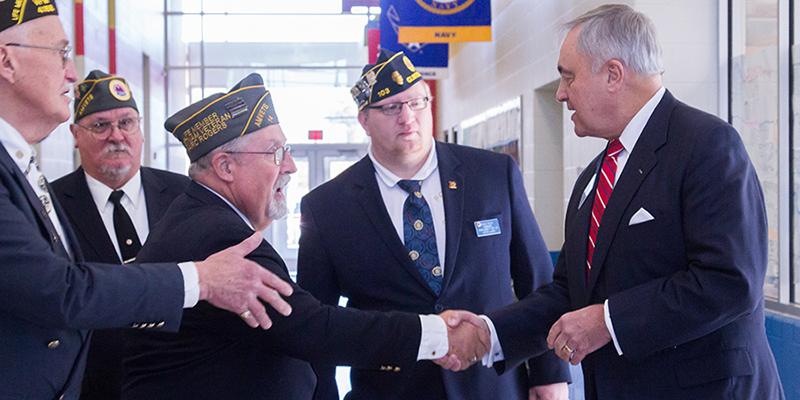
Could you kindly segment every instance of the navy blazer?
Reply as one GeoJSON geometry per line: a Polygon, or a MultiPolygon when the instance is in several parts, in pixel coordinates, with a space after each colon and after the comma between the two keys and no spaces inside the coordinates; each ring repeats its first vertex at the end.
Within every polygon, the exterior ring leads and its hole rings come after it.
{"type": "MultiPolygon", "coordinates": [[[[250,328],[234,314],[201,302],[195,308],[186,310],[178,334],[130,330],[126,361],[127,372],[122,395],[122,399],[277,399],[311,399],[316,385],[316,379],[310,365],[300,360],[340,363],[367,369],[404,369],[416,363],[421,331],[419,316],[406,313],[383,314],[323,305],[291,281],[283,260],[267,242],[263,241],[248,257],[293,285],[294,293],[287,299],[293,310],[290,316],[284,318],[267,305],[267,311],[274,324],[267,330],[250,328]]],[[[204,259],[213,253],[238,243],[254,233],[236,212],[219,197],[193,181],[185,192],[174,201],[161,221],[151,230],[149,238],[137,257],[141,261],[204,259]]]]}
{"type": "Polygon", "coordinates": [[[767,263],[767,222],[762,189],[740,137],[734,128],[720,119],[679,102],[667,91],[646,125],[613,190],[599,228],[591,273],[587,282],[585,265],[590,216],[595,190],[581,202],[582,195],[603,158],[602,152],[586,169],[577,181],[567,209],[564,246],[556,264],[553,283],[511,307],[489,314],[495,325],[508,367],[539,351],[530,339],[544,336],[560,314],[608,300],[611,319],[624,356],[619,356],[611,342],[583,360],[586,399],[763,399],[784,398],[775,363],[765,335],[763,286],[767,263]],[[654,219],[632,224],[632,216],[644,208],[654,219]]]}
{"type": "MultiPolygon", "coordinates": [[[[84,168],[80,167],[73,172],[53,182],[52,186],[53,192],[58,198],[75,230],[79,245],[86,261],[119,264],[121,261],[103,223],[102,219],[87,184],[84,168]]],[[[124,372],[122,365],[124,337],[124,329],[105,329],[93,331],[82,387],[81,400],[110,400],[119,399],[124,372]]],[[[144,167],[140,167],[141,179],[144,192],[149,226],[153,226],[163,215],[170,203],[184,191],[190,180],[186,176],[166,171],[144,167]]]]}
{"type": "MultiPolygon", "coordinates": [[[[530,207],[519,168],[511,157],[473,148],[437,142],[436,147],[446,221],[446,247],[443,286],[438,297],[414,266],[402,241],[398,236],[382,199],[371,160],[367,156],[331,181],[320,186],[303,198],[300,246],[298,262],[298,283],[324,303],[337,304],[340,295],[349,297],[348,307],[373,310],[399,310],[425,314],[437,314],[448,309],[465,309],[478,313],[493,311],[529,294],[537,287],[551,280],[552,262],[530,207]],[[478,238],[474,222],[497,218],[501,234],[478,238]]],[[[399,372],[351,369],[352,392],[347,398],[472,399],[526,399],[529,386],[570,381],[568,366],[551,352],[530,360],[531,377],[529,381],[524,365],[499,378],[492,370],[479,366],[457,373],[446,371],[429,361],[419,363],[410,369],[399,372]]],[[[337,398],[332,366],[317,365],[322,400],[337,398]]]]}
{"type": "Polygon", "coordinates": [[[84,263],[77,239],[57,199],[52,197],[53,209],[58,213],[66,238],[76,262],[71,261],[60,240],[46,229],[48,216],[23,173],[0,144],[0,267],[0,378],[0,399],[78,399],[91,328],[118,327],[151,322],[160,327],[154,329],[176,330],[180,321],[184,295],[182,274],[174,263],[149,266],[133,265],[126,269],[102,264],[84,263]]]}

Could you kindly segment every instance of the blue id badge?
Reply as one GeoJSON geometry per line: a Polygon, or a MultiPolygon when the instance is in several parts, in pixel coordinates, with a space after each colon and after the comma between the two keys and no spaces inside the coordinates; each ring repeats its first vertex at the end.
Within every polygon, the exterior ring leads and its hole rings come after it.
{"type": "Polygon", "coordinates": [[[478,237],[483,237],[497,235],[501,233],[501,229],[497,218],[487,220],[479,221],[474,222],[475,227],[476,231],[478,237]]]}

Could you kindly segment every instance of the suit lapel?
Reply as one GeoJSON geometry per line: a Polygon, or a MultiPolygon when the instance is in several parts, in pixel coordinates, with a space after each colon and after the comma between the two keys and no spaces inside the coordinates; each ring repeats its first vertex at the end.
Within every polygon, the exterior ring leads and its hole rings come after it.
{"type": "Polygon", "coordinates": [[[598,167],[604,156],[604,152],[599,155],[589,164],[576,182],[568,207],[568,215],[573,215],[567,218],[565,243],[571,243],[565,258],[567,264],[568,280],[570,287],[570,292],[576,307],[581,307],[587,303],[588,299],[586,272],[586,265],[588,245],[589,226],[597,183],[597,179],[591,180],[597,175],[598,167]],[[588,186],[590,189],[589,195],[582,202],[580,201],[588,186]]]}
{"type": "Polygon", "coordinates": [[[442,143],[437,143],[436,147],[437,151],[439,175],[441,181],[442,195],[444,199],[446,246],[444,275],[443,279],[442,292],[446,289],[456,267],[456,260],[459,249],[460,237],[463,222],[464,192],[465,185],[463,175],[460,171],[460,163],[452,153],[451,148],[442,143]],[[450,181],[454,183],[451,187],[450,181]]]}
{"type": "MultiPolygon", "coordinates": [[[[62,242],[55,243],[50,237],[56,232],[50,219],[40,200],[28,182],[27,179],[14,162],[5,147],[0,144],[0,161],[11,174],[17,185],[23,192],[34,215],[33,216],[44,238],[49,242],[52,249],[55,253],[69,260],[70,258],[62,242]]],[[[62,214],[58,216],[62,223],[65,233],[69,226],[66,216],[62,214]]],[[[56,202],[55,196],[51,194],[51,201],[56,202]]],[[[8,189],[13,192],[13,187],[8,189]]]]}
{"type": "Polygon", "coordinates": [[[401,266],[405,269],[427,290],[434,293],[428,284],[414,266],[402,241],[397,235],[382,198],[375,174],[374,166],[368,156],[366,156],[354,166],[356,178],[355,182],[354,193],[357,201],[361,206],[372,225],[376,234],[383,242],[401,266]]]}
{"type": "Polygon", "coordinates": [[[633,150],[630,154],[624,169],[615,185],[607,206],[603,214],[601,223],[597,235],[597,241],[593,257],[592,270],[589,279],[589,294],[593,288],[604,263],[616,231],[622,222],[622,217],[644,180],[657,163],[656,150],[666,143],[666,136],[669,117],[677,102],[671,94],[667,91],[649,119],[633,150]]]}
{"type": "Polygon", "coordinates": [[[108,263],[121,263],[119,257],[106,229],[87,184],[84,170],[80,167],[72,176],[73,180],[64,190],[64,201],[62,205],[69,215],[76,216],[71,220],[76,230],[82,234],[93,251],[99,256],[99,260],[108,263]]]}
{"type": "Polygon", "coordinates": [[[74,261],[82,262],[85,261],[84,255],[75,232],[72,227],[70,221],[68,221],[68,215],[62,207],[58,198],[54,193],[49,183],[47,184],[53,206],[54,212],[56,212],[59,217],[59,219],[62,223],[62,229],[66,238],[64,238],[70,246],[73,256],[74,261]]]}
{"type": "Polygon", "coordinates": [[[152,228],[154,221],[159,221],[172,201],[171,197],[162,195],[168,188],[167,184],[154,173],[150,168],[144,167],[140,169],[141,173],[142,185],[144,190],[148,220],[148,226],[152,228]]]}

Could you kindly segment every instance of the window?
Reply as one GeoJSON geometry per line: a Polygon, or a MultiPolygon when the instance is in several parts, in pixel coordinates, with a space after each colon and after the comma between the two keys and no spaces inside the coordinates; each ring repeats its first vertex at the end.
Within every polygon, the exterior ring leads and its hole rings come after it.
{"type": "MultiPolygon", "coordinates": [[[[357,119],[357,110],[349,93],[350,86],[358,79],[365,61],[361,59],[364,48],[364,27],[375,15],[342,13],[342,0],[313,0],[298,2],[271,0],[248,2],[217,0],[169,0],[167,4],[166,23],[167,75],[167,114],[171,115],[190,104],[215,93],[226,91],[251,72],[259,72],[271,93],[282,128],[290,144],[319,143],[368,143],[357,119]],[[323,131],[323,140],[309,140],[309,131],[323,131]]],[[[168,133],[164,151],[169,170],[184,172],[188,169],[188,160],[180,143],[168,133]]]]}
{"type": "MultiPolygon", "coordinates": [[[[721,7],[728,6],[729,94],[729,120],[741,135],[762,184],[767,209],[769,253],[764,293],[771,306],[800,315],[797,308],[787,306],[800,302],[796,290],[800,276],[800,207],[797,193],[800,188],[800,158],[794,156],[800,143],[800,127],[793,121],[794,107],[800,107],[800,102],[793,101],[796,95],[794,73],[791,69],[790,51],[795,41],[790,35],[790,26],[795,24],[791,13],[789,0],[730,0],[719,3],[721,7]]],[[[793,26],[796,35],[800,26],[793,26]]]]}

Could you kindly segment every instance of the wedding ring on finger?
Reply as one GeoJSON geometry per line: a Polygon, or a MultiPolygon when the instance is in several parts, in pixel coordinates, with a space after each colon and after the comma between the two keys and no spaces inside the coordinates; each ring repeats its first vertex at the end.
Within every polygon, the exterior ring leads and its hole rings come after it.
{"type": "Polygon", "coordinates": [[[569,346],[565,344],[562,348],[562,350],[564,350],[568,353],[570,354],[574,353],[574,349],[573,351],[569,346]]]}
{"type": "Polygon", "coordinates": [[[477,357],[473,356],[468,359],[468,362],[471,364],[475,364],[473,363],[477,362],[477,357]]]}
{"type": "Polygon", "coordinates": [[[251,312],[248,310],[247,310],[243,312],[239,314],[238,314],[241,319],[246,320],[251,316],[251,312]]]}

